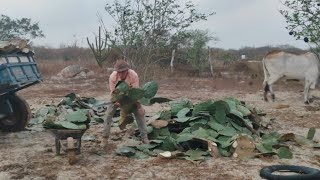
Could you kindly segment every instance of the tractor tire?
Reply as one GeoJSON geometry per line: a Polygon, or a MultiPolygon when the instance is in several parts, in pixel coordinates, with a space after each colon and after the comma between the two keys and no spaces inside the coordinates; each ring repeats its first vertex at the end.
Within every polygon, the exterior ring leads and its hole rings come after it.
{"type": "Polygon", "coordinates": [[[263,178],[270,180],[301,180],[299,179],[308,180],[313,180],[320,179],[320,171],[317,169],[312,168],[303,166],[285,165],[275,165],[271,166],[265,167],[260,170],[260,176],[263,178]],[[281,171],[292,172],[298,173],[295,175],[278,175],[272,174],[277,171],[281,171]]]}
{"type": "Polygon", "coordinates": [[[29,122],[31,115],[30,108],[27,102],[22,98],[14,94],[13,95],[9,95],[8,98],[10,102],[13,109],[13,113],[8,114],[7,116],[2,119],[0,119],[0,129],[4,131],[10,131],[12,132],[24,130],[27,125],[29,122]]]}

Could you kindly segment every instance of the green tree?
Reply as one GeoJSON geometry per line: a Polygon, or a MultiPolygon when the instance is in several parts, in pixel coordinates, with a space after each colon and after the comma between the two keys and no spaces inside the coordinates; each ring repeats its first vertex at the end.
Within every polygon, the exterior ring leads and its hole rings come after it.
{"type": "Polygon", "coordinates": [[[153,62],[170,56],[173,49],[178,47],[183,40],[180,38],[185,38],[184,33],[193,23],[205,20],[215,13],[210,13],[206,14],[197,12],[195,6],[192,2],[188,2],[183,5],[177,0],[155,0],[151,1],[143,0],[125,0],[122,4],[118,0],[114,0],[113,3],[106,4],[106,11],[113,18],[116,23],[114,29],[107,29],[101,19],[100,21],[106,36],[106,40],[109,46],[118,47],[124,56],[128,57],[132,65],[136,66],[136,69],[145,72],[153,62]]]}
{"type": "Polygon", "coordinates": [[[188,60],[194,68],[196,68],[199,72],[208,66],[208,56],[207,43],[212,40],[217,40],[210,36],[208,31],[206,30],[193,30],[189,32],[189,36],[190,40],[189,39],[190,46],[191,47],[187,48],[187,54],[188,60]]]}
{"type": "Polygon", "coordinates": [[[40,37],[44,37],[44,35],[42,31],[39,27],[39,23],[33,23],[30,18],[12,19],[5,15],[0,15],[0,40],[7,40],[13,38],[17,38],[17,37],[29,40],[34,39],[40,37]]]}
{"type": "Polygon", "coordinates": [[[303,40],[310,45],[311,50],[315,52],[320,52],[320,0],[287,0],[283,3],[287,8],[279,11],[285,18],[288,25],[285,28],[289,30],[289,34],[294,36],[298,40],[303,40]]]}

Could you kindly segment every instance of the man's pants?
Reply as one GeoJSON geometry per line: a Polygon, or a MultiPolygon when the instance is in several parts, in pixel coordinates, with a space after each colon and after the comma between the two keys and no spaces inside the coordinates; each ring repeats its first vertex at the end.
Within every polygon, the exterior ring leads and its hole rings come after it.
{"type": "MultiPolygon", "coordinates": [[[[146,125],[145,115],[144,110],[140,104],[139,103],[137,110],[136,109],[133,113],[135,117],[140,133],[142,141],[146,143],[148,142],[147,132],[146,125]]],[[[107,139],[109,138],[110,134],[110,130],[113,122],[112,118],[114,115],[118,107],[114,104],[112,104],[108,106],[107,111],[107,117],[105,123],[104,121],[103,137],[107,139]]]]}

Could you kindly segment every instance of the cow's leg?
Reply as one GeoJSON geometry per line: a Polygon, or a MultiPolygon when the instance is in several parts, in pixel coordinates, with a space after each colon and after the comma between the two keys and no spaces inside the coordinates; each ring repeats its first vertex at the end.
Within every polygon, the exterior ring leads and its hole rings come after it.
{"type": "Polygon", "coordinates": [[[273,90],[272,85],[269,85],[269,90],[271,94],[272,101],[274,102],[275,100],[275,95],[273,90]]]}
{"type": "Polygon", "coordinates": [[[267,83],[268,87],[269,92],[270,91],[273,103],[275,100],[275,95],[273,90],[272,87],[273,84],[283,76],[270,76],[266,83],[267,83]]]}
{"type": "Polygon", "coordinates": [[[267,94],[269,91],[269,86],[267,81],[266,80],[263,82],[264,96],[264,101],[268,102],[266,101],[268,101],[267,94]]]}
{"type": "Polygon", "coordinates": [[[304,102],[305,104],[309,104],[310,103],[310,99],[309,95],[310,87],[312,84],[312,82],[308,80],[305,81],[304,94],[304,102]]]}

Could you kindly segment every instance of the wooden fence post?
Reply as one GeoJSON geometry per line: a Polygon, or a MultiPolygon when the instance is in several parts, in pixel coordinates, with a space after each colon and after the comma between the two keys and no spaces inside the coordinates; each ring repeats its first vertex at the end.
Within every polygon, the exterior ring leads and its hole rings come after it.
{"type": "Polygon", "coordinates": [[[173,49],[172,54],[170,65],[171,69],[171,73],[173,73],[174,69],[173,65],[175,53],[175,49],[173,49]]]}
{"type": "Polygon", "coordinates": [[[208,60],[210,67],[212,78],[214,76],[213,69],[213,65],[211,55],[211,49],[208,45],[208,60]]]}

